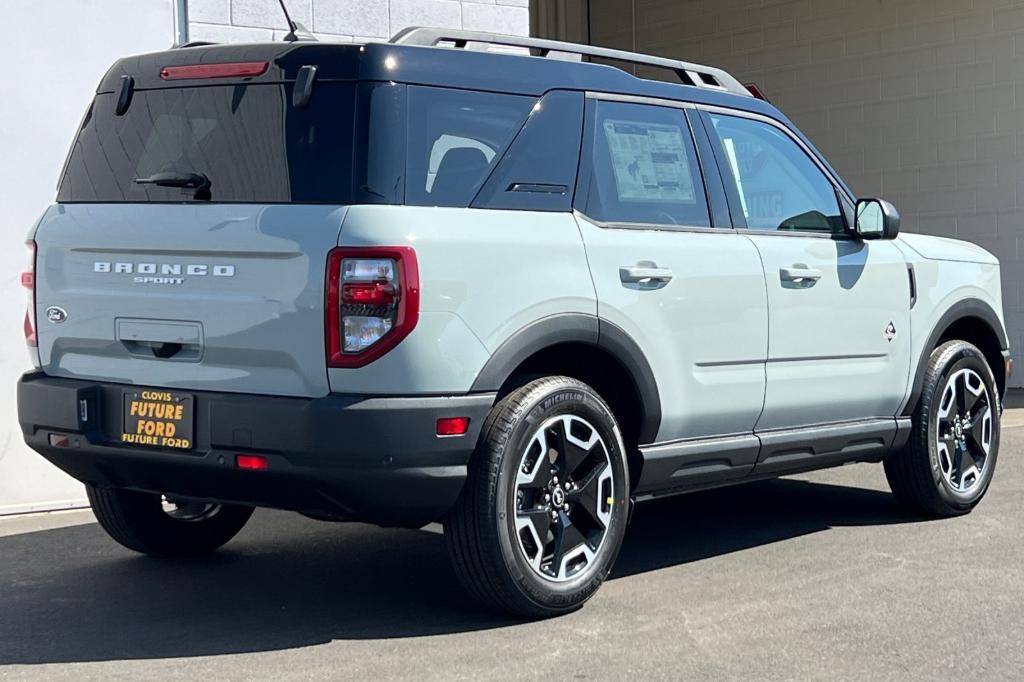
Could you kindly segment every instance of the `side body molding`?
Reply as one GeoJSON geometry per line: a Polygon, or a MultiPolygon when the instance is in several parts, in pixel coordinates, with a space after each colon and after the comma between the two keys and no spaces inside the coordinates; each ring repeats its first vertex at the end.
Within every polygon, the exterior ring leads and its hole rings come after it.
{"type": "Polygon", "coordinates": [[[614,357],[631,376],[642,404],[641,443],[655,442],[661,419],[661,404],[656,379],[642,351],[633,339],[618,326],[592,315],[567,313],[542,318],[517,331],[498,347],[478,375],[471,389],[472,393],[497,391],[520,364],[536,353],[550,347],[567,343],[580,343],[600,348],[614,357]]]}

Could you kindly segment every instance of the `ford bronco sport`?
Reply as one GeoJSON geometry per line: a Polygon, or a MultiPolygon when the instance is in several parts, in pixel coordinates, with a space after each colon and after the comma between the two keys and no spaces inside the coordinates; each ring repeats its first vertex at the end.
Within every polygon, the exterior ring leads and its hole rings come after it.
{"type": "Polygon", "coordinates": [[[29,235],[34,267],[22,277],[31,297],[24,327],[37,367],[19,381],[19,418],[27,444],[84,484],[99,523],[118,543],[138,552],[169,558],[215,550],[239,532],[257,505],[292,510],[317,518],[413,527],[441,521],[455,569],[468,590],[491,606],[534,617],[577,608],[596,592],[616,560],[633,501],[854,462],[882,462],[895,496],[924,515],[948,516],[970,512],[991,483],[999,446],[1001,403],[1009,368],[997,259],[976,245],[899,232],[899,215],[882,199],[857,199],[808,139],[780,112],[719,69],[588,46],[453,30],[409,29],[387,43],[200,45],[122,59],[103,77],[62,171],[57,198],[29,235]],[[671,76],[675,83],[636,77],[624,65],[671,76]]]}

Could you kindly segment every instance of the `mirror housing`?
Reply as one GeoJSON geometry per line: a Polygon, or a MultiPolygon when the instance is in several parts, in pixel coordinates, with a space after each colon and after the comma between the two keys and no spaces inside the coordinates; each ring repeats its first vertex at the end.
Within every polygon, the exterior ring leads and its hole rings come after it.
{"type": "Polygon", "coordinates": [[[900,216],[898,211],[891,203],[879,198],[862,198],[857,201],[855,212],[855,219],[854,232],[860,239],[894,239],[898,235],[900,226],[900,216]]]}

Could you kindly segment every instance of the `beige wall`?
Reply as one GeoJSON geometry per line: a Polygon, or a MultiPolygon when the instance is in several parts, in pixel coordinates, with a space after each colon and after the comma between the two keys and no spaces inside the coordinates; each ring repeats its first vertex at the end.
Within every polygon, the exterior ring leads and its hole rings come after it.
{"type": "MultiPolygon", "coordinates": [[[[1020,368],[1024,346],[1024,274],[1019,241],[1024,223],[1024,0],[631,0],[560,0],[534,0],[533,30],[553,37],[557,16],[569,17],[559,29],[565,38],[586,40],[588,8],[591,43],[723,66],[743,82],[754,81],[821,149],[858,194],[885,196],[901,210],[905,230],[968,239],[994,252],[1003,262],[1004,303],[1011,345],[1020,368]]],[[[1012,383],[1024,386],[1024,372],[1018,372],[1012,383]]]]}

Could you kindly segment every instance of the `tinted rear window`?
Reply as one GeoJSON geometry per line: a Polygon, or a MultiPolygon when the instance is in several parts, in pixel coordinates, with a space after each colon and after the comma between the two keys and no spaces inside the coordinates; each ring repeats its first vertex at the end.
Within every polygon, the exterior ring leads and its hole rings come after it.
{"type": "Polygon", "coordinates": [[[210,181],[209,200],[220,202],[286,202],[345,203],[350,200],[351,187],[354,87],[352,83],[318,83],[309,104],[301,108],[291,107],[291,84],[247,84],[136,91],[129,109],[122,117],[114,114],[116,94],[97,95],[73,147],[58,193],[58,202],[106,202],[187,201],[197,198],[195,190],[137,184],[134,180],[160,173],[203,173],[210,181]]]}
{"type": "Polygon", "coordinates": [[[538,99],[531,97],[409,85],[409,123],[406,188],[406,204],[467,207],[527,118],[538,99]]]}

